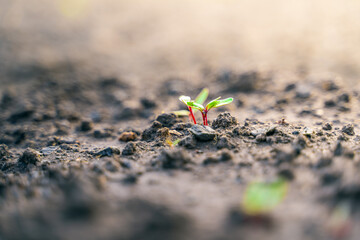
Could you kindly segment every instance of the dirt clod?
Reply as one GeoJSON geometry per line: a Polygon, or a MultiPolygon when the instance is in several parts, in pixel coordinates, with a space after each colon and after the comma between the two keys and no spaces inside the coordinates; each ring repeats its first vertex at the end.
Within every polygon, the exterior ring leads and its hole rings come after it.
{"type": "Polygon", "coordinates": [[[332,124],[330,123],[325,123],[322,128],[323,130],[328,131],[332,130],[332,124]]]}
{"type": "Polygon", "coordinates": [[[123,157],[124,156],[132,155],[137,152],[138,148],[138,147],[137,143],[133,142],[128,142],[130,143],[127,143],[122,153],[123,157]]]}
{"type": "Polygon", "coordinates": [[[348,135],[353,136],[355,135],[354,128],[355,127],[351,124],[349,124],[347,125],[342,128],[342,132],[348,135]]]}
{"type": "Polygon", "coordinates": [[[136,140],[137,136],[134,132],[123,132],[119,137],[119,141],[128,142],[128,141],[132,141],[136,140]]]}
{"type": "Polygon", "coordinates": [[[164,127],[172,127],[176,122],[177,124],[177,118],[175,114],[171,113],[166,113],[159,115],[156,119],[156,121],[160,122],[164,127]]]}
{"type": "Polygon", "coordinates": [[[118,148],[114,147],[108,147],[104,149],[103,149],[96,153],[95,152],[95,156],[102,157],[110,157],[114,155],[118,155],[120,154],[120,150],[118,148]]]}
{"type": "Polygon", "coordinates": [[[226,112],[218,115],[216,119],[212,122],[212,126],[214,129],[221,128],[228,128],[228,127],[237,125],[238,123],[235,117],[231,116],[232,115],[228,112],[226,112]]]}
{"type": "Polygon", "coordinates": [[[4,144],[0,144],[0,161],[2,161],[7,158],[10,154],[8,146],[4,144]]]}
{"type": "Polygon", "coordinates": [[[21,157],[18,160],[19,162],[28,165],[26,164],[31,164],[36,165],[36,164],[41,162],[41,158],[39,153],[35,150],[30,148],[27,148],[23,153],[21,157]]]}

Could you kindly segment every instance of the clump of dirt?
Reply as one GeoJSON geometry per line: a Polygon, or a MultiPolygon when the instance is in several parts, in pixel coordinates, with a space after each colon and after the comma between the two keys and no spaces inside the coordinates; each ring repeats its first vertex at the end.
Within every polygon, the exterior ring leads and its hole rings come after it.
{"type": "Polygon", "coordinates": [[[41,158],[39,153],[33,149],[29,148],[27,149],[26,149],[18,160],[19,163],[22,163],[26,165],[31,164],[35,165],[41,162],[41,158]]]}
{"type": "Polygon", "coordinates": [[[235,117],[231,116],[230,113],[227,112],[219,114],[217,118],[212,122],[212,126],[214,129],[221,128],[228,128],[232,126],[236,126],[238,123],[235,117]]]}

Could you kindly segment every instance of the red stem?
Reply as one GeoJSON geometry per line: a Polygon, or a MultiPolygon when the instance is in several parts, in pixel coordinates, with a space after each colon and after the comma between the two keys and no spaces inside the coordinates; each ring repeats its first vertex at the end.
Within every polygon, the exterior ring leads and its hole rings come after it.
{"type": "Polygon", "coordinates": [[[196,120],[191,107],[188,107],[190,114],[191,117],[195,125],[196,123],[197,125],[196,120]]]}
{"type": "Polygon", "coordinates": [[[208,113],[206,109],[202,112],[203,122],[203,123],[206,127],[208,125],[207,114],[208,113]]]}

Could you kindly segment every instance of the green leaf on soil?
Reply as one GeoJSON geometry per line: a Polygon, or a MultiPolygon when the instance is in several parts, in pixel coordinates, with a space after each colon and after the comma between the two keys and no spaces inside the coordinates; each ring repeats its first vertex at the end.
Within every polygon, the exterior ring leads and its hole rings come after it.
{"type": "Polygon", "coordinates": [[[251,184],[247,186],[243,200],[242,205],[244,212],[250,215],[254,215],[265,214],[273,209],[282,202],[285,197],[287,192],[288,186],[287,182],[284,179],[280,178],[275,181],[268,183],[260,182],[251,184]]]}
{"type": "Polygon", "coordinates": [[[178,117],[184,117],[189,115],[191,113],[189,111],[185,110],[181,110],[177,111],[173,111],[172,113],[173,113],[178,117]]]}

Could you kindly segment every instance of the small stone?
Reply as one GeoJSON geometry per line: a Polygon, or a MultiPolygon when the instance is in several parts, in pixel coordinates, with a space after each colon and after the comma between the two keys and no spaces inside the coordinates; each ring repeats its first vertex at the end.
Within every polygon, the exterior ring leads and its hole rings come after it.
{"type": "Polygon", "coordinates": [[[210,141],[214,139],[216,135],[216,131],[208,126],[199,125],[195,125],[190,128],[190,132],[194,135],[197,140],[202,141],[210,141]]]}
{"type": "Polygon", "coordinates": [[[351,124],[349,124],[347,125],[342,128],[342,132],[348,135],[353,136],[355,135],[354,128],[355,127],[351,124]]]}
{"type": "Polygon", "coordinates": [[[134,141],[137,137],[136,133],[132,132],[123,132],[119,137],[119,141],[127,142],[132,141],[134,141]]]}
{"type": "Polygon", "coordinates": [[[341,94],[338,98],[338,101],[341,102],[349,103],[350,101],[350,95],[346,93],[341,94]]]}
{"type": "Polygon", "coordinates": [[[322,86],[325,91],[334,91],[339,89],[338,85],[332,80],[331,80],[324,82],[322,86]]]}
{"type": "Polygon", "coordinates": [[[55,146],[49,146],[51,147],[46,147],[42,149],[41,150],[40,152],[44,155],[46,156],[51,154],[53,152],[59,147],[55,146]]]}
{"type": "Polygon", "coordinates": [[[122,155],[126,156],[131,155],[133,155],[137,150],[137,144],[134,142],[131,142],[127,143],[122,153],[122,155]]]}
{"type": "Polygon", "coordinates": [[[336,102],[335,101],[330,99],[331,100],[327,100],[324,102],[324,106],[327,108],[335,107],[336,106],[336,102]]]}
{"type": "Polygon", "coordinates": [[[221,162],[225,162],[229,161],[233,159],[233,156],[231,152],[227,150],[223,150],[220,154],[219,159],[221,162]]]}
{"type": "Polygon", "coordinates": [[[266,130],[265,128],[260,128],[262,129],[256,129],[252,131],[251,132],[250,134],[255,137],[259,135],[260,135],[264,134],[265,136],[266,130]]]}
{"type": "Polygon", "coordinates": [[[323,130],[328,131],[332,130],[332,124],[330,123],[325,123],[322,128],[323,130]]]}
{"type": "Polygon", "coordinates": [[[311,128],[305,127],[303,131],[302,132],[304,136],[311,137],[312,133],[313,135],[313,130],[311,128]]]}
{"type": "Polygon", "coordinates": [[[23,153],[21,157],[20,157],[18,161],[27,165],[28,164],[32,164],[36,165],[37,163],[41,162],[40,154],[36,151],[34,149],[28,148],[23,152],[23,153]]]}
{"type": "Polygon", "coordinates": [[[118,148],[114,147],[108,147],[104,149],[99,151],[100,152],[95,153],[95,156],[102,157],[110,157],[114,155],[118,155],[120,154],[120,150],[118,148]]]}
{"type": "Polygon", "coordinates": [[[87,132],[93,129],[93,123],[90,121],[84,120],[86,121],[82,121],[80,125],[79,130],[83,132],[87,132]]]}
{"type": "Polygon", "coordinates": [[[288,92],[295,89],[296,88],[296,84],[292,83],[290,84],[289,84],[285,87],[284,91],[287,92],[288,92]]]}

